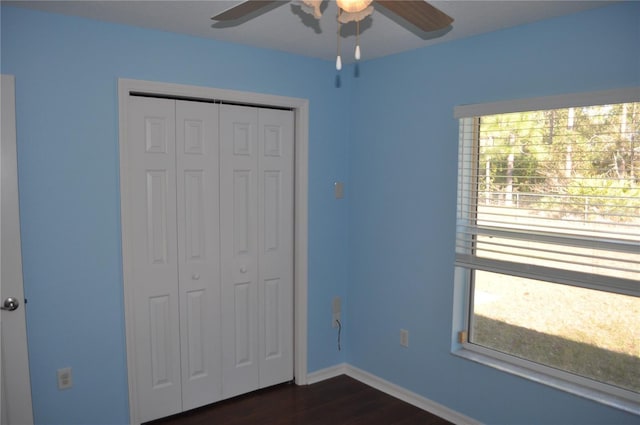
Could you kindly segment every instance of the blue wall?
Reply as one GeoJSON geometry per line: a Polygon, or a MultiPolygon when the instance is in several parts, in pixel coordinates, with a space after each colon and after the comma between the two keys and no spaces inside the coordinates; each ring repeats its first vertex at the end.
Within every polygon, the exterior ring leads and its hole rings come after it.
{"type": "Polygon", "coordinates": [[[623,4],[448,43],[364,63],[355,85],[354,136],[350,144],[350,249],[348,355],[347,362],[485,423],[545,423],[588,424],[637,423],[640,418],[452,356],[451,347],[458,124],[452,113],[455,105],[640,85],[640,3],[623,4]],[[399,344],[399,328],[410,330],[410,349],[402,348],[399,344]]]}
{"type": "Polygon", "coordinates": [[[38,423],[83,424],[128,424],[128,408],[121,258],[118,141],[117,77],[151,80],[308,98],[310,102],[309,225],[309,371],[344,362],[344,352],[338,352],[331,323],[331,299],[335,294],[346,299],[348,201],[333,199],[333,181],[347,181],[347,121],[344,112],[348,97],[348,74],[343,75],[343,89],[336,89],[333,63],[288,54],[172,34],[2,6],[2,73],[15,75],[20,197],[25,294],[29,301],[27,313],[30,362],[35,419],[38,423]],[[60,392],[56,386],[56,368],[73,366],[74,388],[60,392]]]}
{"type": "Polygon", "coordinates": [[[609,7],[362,63],[359,78],[352,78],[352,67],[342,71],[342,88],[335,88],[333,63],[208,40],[2,6],[1,72],[16,75],[18,149],[25,291],[30,303],[27,314],[35,418],[38,423],[127,423],[128,417],[119,217],[117,78],[133,78],[259,92],[310,99],[309,276],[309,372],[345,361],[479,420],[490,423],[635,423],[638,418],[450,355],[457,132],[452,107],[460,104],[640,85],[640,2],[609,7]],[[342,352],[336,351],[335,330],[330,328],[330,308],[333,295],[342,296],[346,332],[342,352]],[[66,365],[74,368],[74,388],[64,391],[56,390],[55,370],[66,365]],[[336,202],[332,185],[335,180],[346,181],[347,198],[336,202]],[[400,327],[411,331],[411,347],[403,350],[397,343],[400,327]]]}

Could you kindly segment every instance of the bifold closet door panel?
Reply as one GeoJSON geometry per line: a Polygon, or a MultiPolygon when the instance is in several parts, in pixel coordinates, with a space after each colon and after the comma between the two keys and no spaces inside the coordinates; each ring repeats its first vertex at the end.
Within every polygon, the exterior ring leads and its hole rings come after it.
{"type": "Polygon", "coordinates": [[[230,397],[293,379],[293,133],[293,112],[280,110],[227,105],[220,105],[221,179],[221,238],[223,353],[223,397],[230,397]]]}
{"type": "Polygon", "coordinates": [[[222,369],[220,295],[219,164],[218,104],[199,102],[176,101],[176,142],[177,188],[178,256],[180,313],[180,334],[183,410],[188,410],[218,401],[222,396],[222,369]]]}
{"type": "Polygon", "coordinates": [[[258,212],[257,201],[258,169],[257,128],[258,120],[257,109],[223,104],[220,108],[220,188],[222,291],[222,307],[223,397],[227,398],[255,390],[259,387],[258,350],[258,260],[257,256],[258,240],[258,212]]]}
{"type": "Polygon", "coordinates": [[[259,359],[260,387],[267,387],[293,379],[293,165],[294,115],[292,111],[269,109],[259,109],[258,114],[258,218],[258,255],[259,271],[258,275],[259,359]]]}
{"type": "Polygon", "coordinates": [[[177,413],[182,410],[180,357],[178,272],[177,253],[175,135],[175,102],[171,100],[136,97],[130,97],[127,127],[127,152],[130,181],[133,195],[130,200],[130,224],[127,237],[131,255],[126,262],[133,280],[127,284],[133,287],[133,295],[135,376],[139,409],[139,418],[142,422],[177,413]]]}

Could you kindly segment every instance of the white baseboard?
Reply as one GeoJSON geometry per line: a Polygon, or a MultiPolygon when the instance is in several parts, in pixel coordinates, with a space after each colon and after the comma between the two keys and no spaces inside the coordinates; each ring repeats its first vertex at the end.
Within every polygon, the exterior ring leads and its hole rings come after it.
{"type": "Polygon", "coordinates": [[[481,422],[460,413],[445,406],[424,397],[358,368],[345,363],[342,363],[337,365],[308,374],[307,379],[308,384],[312,384],[344,374],[387,394],[438,416],[455,424],[464,425],[481,425],[481,422]]]}
{"type": "Polygon", "coordinates": [[[307,383],[311,384],[323,381],[340,375],[347,374],[347,369],[348,365],[346,363],[342,363],[328,368],[323,369],[307,374],[307,383]]]}

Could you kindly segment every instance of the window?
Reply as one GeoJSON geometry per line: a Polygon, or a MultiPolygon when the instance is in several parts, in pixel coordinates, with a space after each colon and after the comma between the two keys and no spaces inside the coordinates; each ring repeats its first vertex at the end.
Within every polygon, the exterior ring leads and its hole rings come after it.
{"type": "Polygon", "coordinates": [[[480,354],[501,367],[512,365],[524,375],[541,373],[557,382],[567,382],[574,388],[585,388],[628,401],[639,411],[640,385],[640,210],[640,88],[592,94],[458,107],[455,114],[460,120],[460,132],[456,256],[456,285],[461,288],[464,319],[458,321],[459,341],[465,351],[480,354]]]}

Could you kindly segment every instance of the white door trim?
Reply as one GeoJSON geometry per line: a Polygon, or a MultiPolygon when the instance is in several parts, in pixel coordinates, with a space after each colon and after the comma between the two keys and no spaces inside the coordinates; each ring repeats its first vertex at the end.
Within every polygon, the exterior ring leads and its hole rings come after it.
{"type": "MultiPolygon", "coordinates": [[[[118,84],[121,209],[121,219],[122,235],[126,235],[132,225],[128,220],[129,214],[125,214],[131,206],[131,186],[129,181],[126,153],[127,136],[128,96],[132,92],[192,99],[216,99],[235,103],[281,107],[293,109],[295,114],[294,224],[294,373],[296,385],[307,385],[307,310],[308,232],[308,120],[309,109],[308,100],[304,99],[205,87],[126,79],[118,79],[118,84]]],[[[133,349],[134,345],[133,321],[127,319],[133,317],[133,297],[124,284],[124,299],[130,418],[131,424],[138,424],[138,407],[136,397],[135,366],[133,349]]],[[[124,283],[132,279],[131,265],[128,261],[132,247],[128,245],[126,237],[122,237],[122,261],[124,283]]]]}

